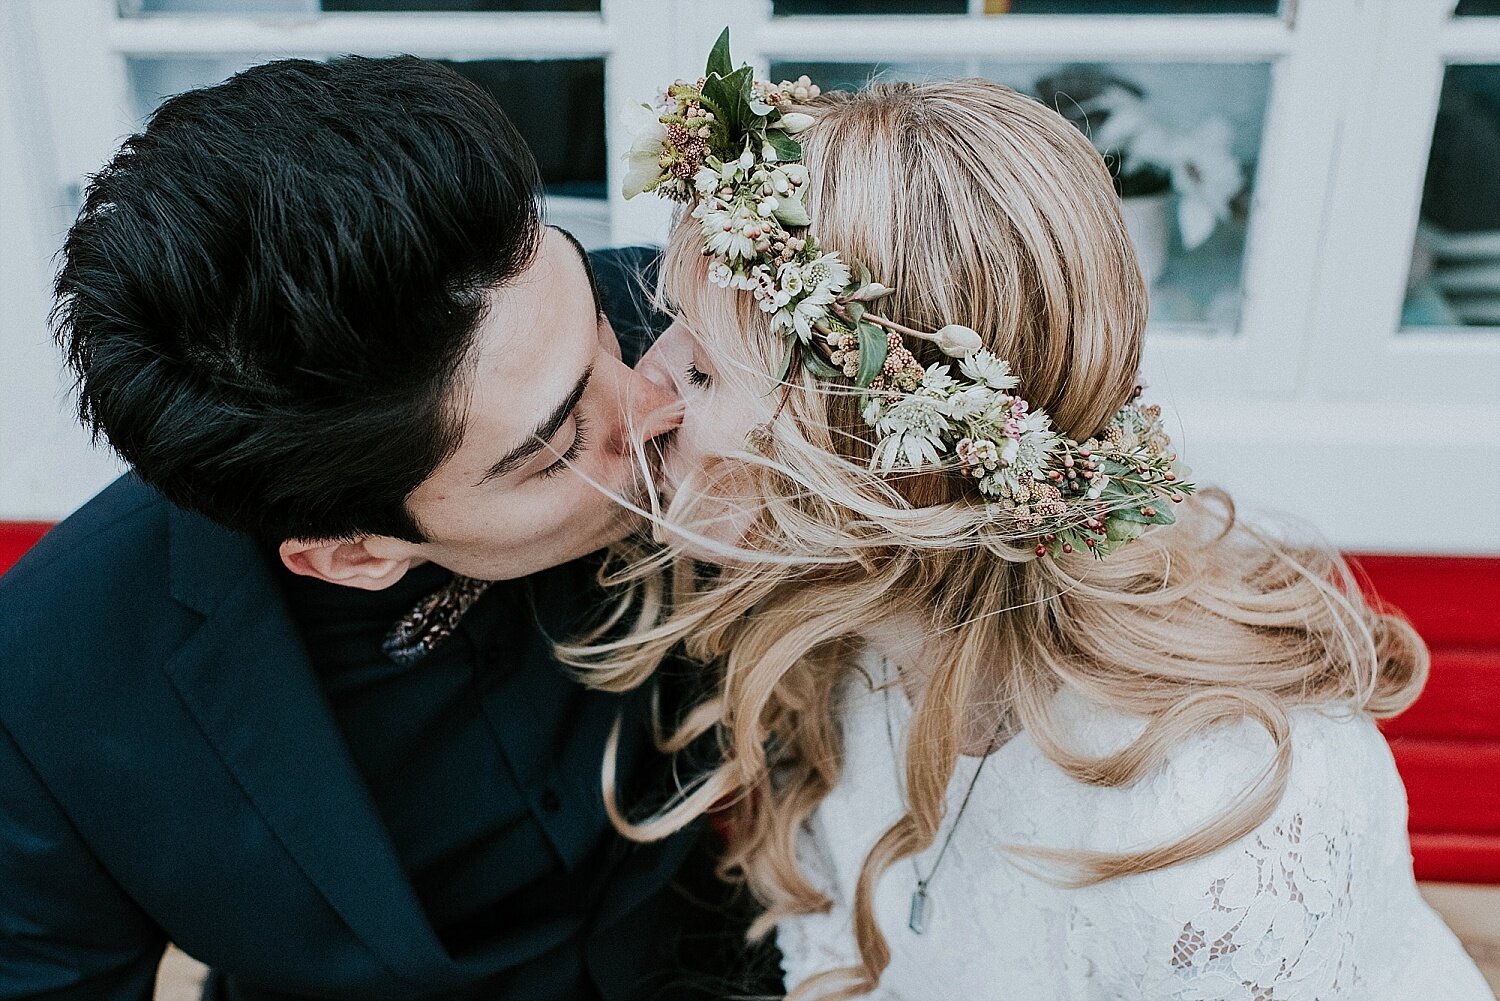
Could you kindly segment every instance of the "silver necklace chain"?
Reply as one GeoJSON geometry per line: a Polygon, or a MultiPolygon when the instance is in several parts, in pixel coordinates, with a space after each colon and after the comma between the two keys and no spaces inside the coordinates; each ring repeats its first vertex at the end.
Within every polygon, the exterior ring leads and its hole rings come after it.
{"type": "MultiPolygon", "coordinates": [[[[984,768],[999,744],[1004,727],[1001,723],[976,768],[931,869],[925,878],[922,875],[915,856],[910,859],[916,882],[909,909],[908,926],[912,932],[919,935],[925,932],[929,915],[929,887],[943,861],[984,768]]],[[[893,763],[896,767],[898,790],[904,789],[891,714],[890,687],[894,683],[891,678],[892,663],[882,656],[882,693],[885,704],[885,722],[893,763]]]]}

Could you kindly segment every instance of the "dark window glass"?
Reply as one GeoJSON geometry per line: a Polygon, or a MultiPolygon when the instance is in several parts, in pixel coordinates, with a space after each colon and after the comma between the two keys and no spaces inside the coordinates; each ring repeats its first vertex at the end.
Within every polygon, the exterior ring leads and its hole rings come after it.
{"type": "Polygon", "coordinates": [[[323,11],[406,12],[540,12],[572,11],[595,12],[600,10],[599,0],[322,0],[321,7],[323,11]]]}
{"type": "MultiPolygon", "coordinates": [[[[536,157],[549,194],[601,199],[605,197],[604,100],[604,62],[600,59],[536,61],[489,60],[445,62],[493,95],[528,143],[536,157]]],[[[137,121],[143,121],[162,99],[174,93],[214,83],[262,59],[190,58],[132,58],[126,63],[137,121]]]]}
{"type": "Polygon", "coordinates": [[[492,94],[533,150],[549,194],[594,198],[605,198],[604,60],[600,59],[534,61],[488,60],[446,63],[492,94]]]}
{"type": "Polygon", "coordinates": [[[232,14],[347,12],[547,12],[570,11],[596,12],[600,10],[599,0],[118,0],[118,8],[122,16],[171,13],[209,13],[232,14]]]}
{"type": "MultiPolygon", "coordinates": [[[[1278,12],[1280,0],[986,0],[977,7],[985,14],[1206,14],[1273,15],[1278,12]]],[[[881,14],[935,15],[942,14],[965,14],[971,9],[968,0],[773,0],[774,13],[780,15],[881,14]]],[[[1497,0],[1474,0],[1478,4],[1495,8],[1497,0]]]]}
{"type": "Polygon", "coordinates": [[[1500,0],[1460,0],[1454,13],[1459,16],[1500,16],[1500,0]]]}
{"type": "Polygon", "coordinates": [[[1442,326],[1465,325],[1500,326],[1500,65],[1453,65],[1446,70],[1435,123],[1403,316],[1404,326],[1442,326]]]}

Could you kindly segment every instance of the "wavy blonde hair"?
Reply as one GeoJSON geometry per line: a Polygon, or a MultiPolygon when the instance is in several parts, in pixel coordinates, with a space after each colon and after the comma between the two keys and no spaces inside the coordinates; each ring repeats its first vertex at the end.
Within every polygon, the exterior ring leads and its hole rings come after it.
{"type": "MultiPolygon", "coordinates": [[[[1081,782],[1120,787],[1147,775],[1182,740],[1224,721],[1250,717],[1269,732],[1277,749],[1264,774],[1222,815],[1170,843],[1123,853],[1023,850],[1070,866],[1066,880],[1080,886],[1207,855],[1253,830],[1275,809],[1290,773],[1288,710],[1302,704],[1337,704],[1383,717],[1405,709],[1426,679],[1428,651],[1406,621],[1366,604],[1345,560],[1321,542],[1288,542],[1238,520],[1229,496],[1209,489],[1176,506],[1177,524],[1157,527],[1101,562],[1084,553],[1036,559],[1034,541],[1002,536],[962,477],[932,474],[878,477],[867,469],[871,443],[854,393],[793,371],[768,444],[705,469],[695,489],[683,486],[664,520],[689,525],[701,499],[738,482],[751,512],[740,555],[709,575],[687,560],[625,552],[617,579],[631,586],[615,622],[633,621],[626,634],[563,650],[594,685],[619,691],[640,685],[674,653],[711,666],[712,690],[660,742],[672,754],[707,732],[717,734],[721,757],[652,817],[633,823],[614,804],[612,752],[605,769],[606,797],[617,827],[634,838],[658,839],[727,800],[729,843],[723,873],[745,879],[766,910],[750,931],[761,936],[782,918],[830,906],[797,869],[796,832],[838,780],[842,753],[835,693],[855,667],[862,633],[875,624],[920,621],[926,636],[921,673],[903,679],[918,696],[905,747],[905,810],[864,859],[853,903],[859,964],[809,980],[795,995],[851,998],[875,988],[890,956],[871,904],[882,873],[935,842],[959,753],[1003,722],[1024,730],[1056,765],[1081,782]],[[1069,749],[1052,717],[1053,696],[1064,687],[1148,723],[1138,740],[1100,759],[1069,749]]],[[[1061,433],[1080,441],[1100,432],[1133,392],[1141,353],[1147,298],[1106,165],[1084,136],[1053,111],[996,83],[970,81],[874,85],[859,94],[831,93],[804,108],[817,122],[801,136],[812,181],[807,203],[820,244],[867,263],[875,277],[896,289],[883,314],[926,330],[954,321],[975,328],[1022,379],[1018,393],[1050,414],[1061,433]]],[[[710,284],[697,222],[680,214],[664,258],[660,289],[727,375],[773,391],[784,346],[749,296],[710,284]]],[[[942,360],[928,344],[910,344],[924,364],[942,360]]]]}

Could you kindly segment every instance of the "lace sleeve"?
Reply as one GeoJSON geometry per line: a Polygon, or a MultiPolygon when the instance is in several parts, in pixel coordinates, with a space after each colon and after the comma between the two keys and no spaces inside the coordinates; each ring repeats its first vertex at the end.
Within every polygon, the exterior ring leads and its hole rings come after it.
{"type": "Polygon", "coordinates": [[[1306,813],[1295,812],[1269,828],[1257,831],[1235,850],[1221,874],[1174,902],[1182,922],[1153,955],[1153,969],[1147,970],[1142,997],[1234,1001],[1318,1001],[1349,996],[1355,972],[1352,966],[1354,929],[1350,901],[1353,870],[1349,831],[1310,821],[1306,813]]]}
{"type": "Polygon", "coordinates": [[[1376,873],[1360,871],[1371,864],[1364,847],[1369,814],[1340,793],[1337,764],[1305,742],[1294,743],[1293,777],[1283,801],[1271,817],[1244,838],[1207,857],[1164,870],[1118,881],[1114,903],[1137,930],[1136,952],[1124,960],[1121,996],[1147,1001],[1316,1001],[1363,996],[1355,956],[1358,912],[1352,905],[1359,886],[1376,873]]]}

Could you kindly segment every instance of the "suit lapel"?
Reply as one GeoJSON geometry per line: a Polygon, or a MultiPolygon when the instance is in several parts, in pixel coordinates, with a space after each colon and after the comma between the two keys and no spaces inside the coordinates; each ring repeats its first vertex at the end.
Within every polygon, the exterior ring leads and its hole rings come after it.
{"type": "Polygon", "coordinates": [[[430,989],[462,983],[460,972],[437,938],[395,854],[394,848],[341,736],[261,551],[251,541],[192,513],[174,509],[170,518],[173,598],[205,616],[205,621],[166,667],[170,678],[211,744],[266,825],[329,904],[391,974],[430,989]]]}

